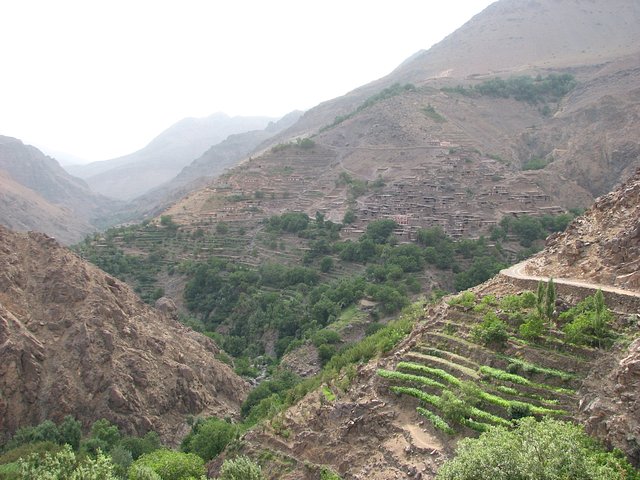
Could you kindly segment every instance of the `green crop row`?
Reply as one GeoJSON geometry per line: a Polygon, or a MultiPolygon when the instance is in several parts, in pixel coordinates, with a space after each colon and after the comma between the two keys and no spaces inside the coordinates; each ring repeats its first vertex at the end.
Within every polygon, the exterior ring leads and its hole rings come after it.
{"type": "Polygon", "coordinates": [[[416,383],[430,387],[444,388],[446,386],[444,384],[423,376],[408,374],[394,371],[390,371],[382,369],[378,369],[377,373],[380,377],[416,383]]]}
{"type": "Polygon", "coordinates": [[[456,377],[441,369],[435,368],[430,367],[411,362],[398,362],[397,368],[401,370],[406,370],[423,374],[431,375],[441,379],[452,385],[457,386],[461,386],[461,381],[456,377]]]}
{"type": "Polygon", "coordinates": [[[408,387],[397,386],[393,386],[389,388],[393,392],[399,394],[406,394],[414,397],[431,405],[435,407],[439,407],[440,403],[439,397],[435,395],[428,394],[416,388],[408,387]]]}
{"type": "Polygon", "coordinates": [[[523,360],[498,354],[497,356],[520,368],[527,373],[538,373],[559,378],[563,380],[570,380],[575,378],[575,374],[554,369],[543,367],[527,362],[523,360]]]}
{"type": "Polygon", "coordinates": [[[435,428],[442,431],[446,433],[453,434],[454,430],[450,427],[448,423],[439,416],[428,410],[421,407],[417,407],[416,411],[417,410],[419,414],[427,418],[432,424],[435,428]]]}

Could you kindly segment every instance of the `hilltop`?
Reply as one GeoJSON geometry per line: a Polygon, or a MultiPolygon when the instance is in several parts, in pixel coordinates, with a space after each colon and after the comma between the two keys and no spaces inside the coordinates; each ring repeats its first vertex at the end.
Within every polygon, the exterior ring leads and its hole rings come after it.
{"type": "Polygon", "coordinates": [[[162,312],[142,303],[129,287],[86,262],[45,235],[38,233],[16,234],[0,226],[0,425],[5,439],[19,427],[37,424],[46,419],[61,421],[65,415],[74,415],[86,428],[99,418],[106,418],[131,434],[143,434],[150,430],[156,430],[166,442],[177,443],[188,430],[186,415],[236,416],[249,386],[225,364],[215,359],[220,350],[211,340],[181,325],[173,318],[171,309],[162,312]]]}

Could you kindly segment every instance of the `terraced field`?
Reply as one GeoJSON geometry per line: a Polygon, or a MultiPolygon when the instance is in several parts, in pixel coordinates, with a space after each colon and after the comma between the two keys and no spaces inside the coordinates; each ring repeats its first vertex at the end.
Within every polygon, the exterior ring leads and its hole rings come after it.
{"type": "MultiPolygon", "coordinates": [[[[443,311],[428,323],[420,339],[377,372],[387,390],[401,397],[414,399],[416,411],[437,429],[448,434],[471,434],[470,430],[481,432],[494,425],[511,426],[512,421],[525,416],[567,418],[576,410],[578,398],[576,392],[587,372],[587,365],[598,353],[596,349],[564,343],[561,332],[551,329],[534,342],[519,338],[517,324],[513,324],[514,311],[506,308],[507,302],[493,298],[488,302],[474,300],[473,305],[443,305],[443,311]],[[477,330],[487,312],[493,312],[507,324],[508,335],[505,341],[487,344],[478,339],[477,330]]],[[[520,306],[519,318],[532,312],[534,308],[520,306]]]]}

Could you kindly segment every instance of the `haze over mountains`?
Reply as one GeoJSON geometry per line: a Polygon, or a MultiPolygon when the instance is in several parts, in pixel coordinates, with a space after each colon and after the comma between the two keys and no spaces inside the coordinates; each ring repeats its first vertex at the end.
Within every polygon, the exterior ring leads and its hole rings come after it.
{"type": "Polygon", "coordinates": [[[230,135],[265,128],[267,124],[276,119],[265,117],[230,117],[223,113],[217,113],[204,118],[186,118],[173,125],[160,134],[141,150],[119,158],[82,165],[66,167],[70,173],[86,180],[94,191],[119,200],[130,200],[171,179],[192,161],[200,156],[210,147],[220,142],[230,135]]]}

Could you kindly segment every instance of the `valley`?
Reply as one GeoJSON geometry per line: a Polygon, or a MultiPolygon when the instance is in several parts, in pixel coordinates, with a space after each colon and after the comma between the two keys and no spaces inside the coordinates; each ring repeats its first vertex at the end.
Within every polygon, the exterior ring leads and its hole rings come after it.
{"type": "Polygon", "coordinates": [[[91,470],[96,478],[160,479],[183,478],[314,480],[369,479],[457,479],[534,478],[640,479],[639,365],[640,277],[640,52],[637,44],[640,9],[630,0],[579,2],[548,0],[499,0],[427,51],[419,51],[386,76],[303,112],[294,111],[281,118],[212,116],[184,119],[160,134],[143,149],[121,158],[68,169],[86,180],[71,176],[52,158],[12,137],[0,139],[0,479],[41,478],[67,462],[67,471],[91,470]],[[516,448],[518,434],[527,436],[526,447],[546,452],[544,463],[516,448]]]}

